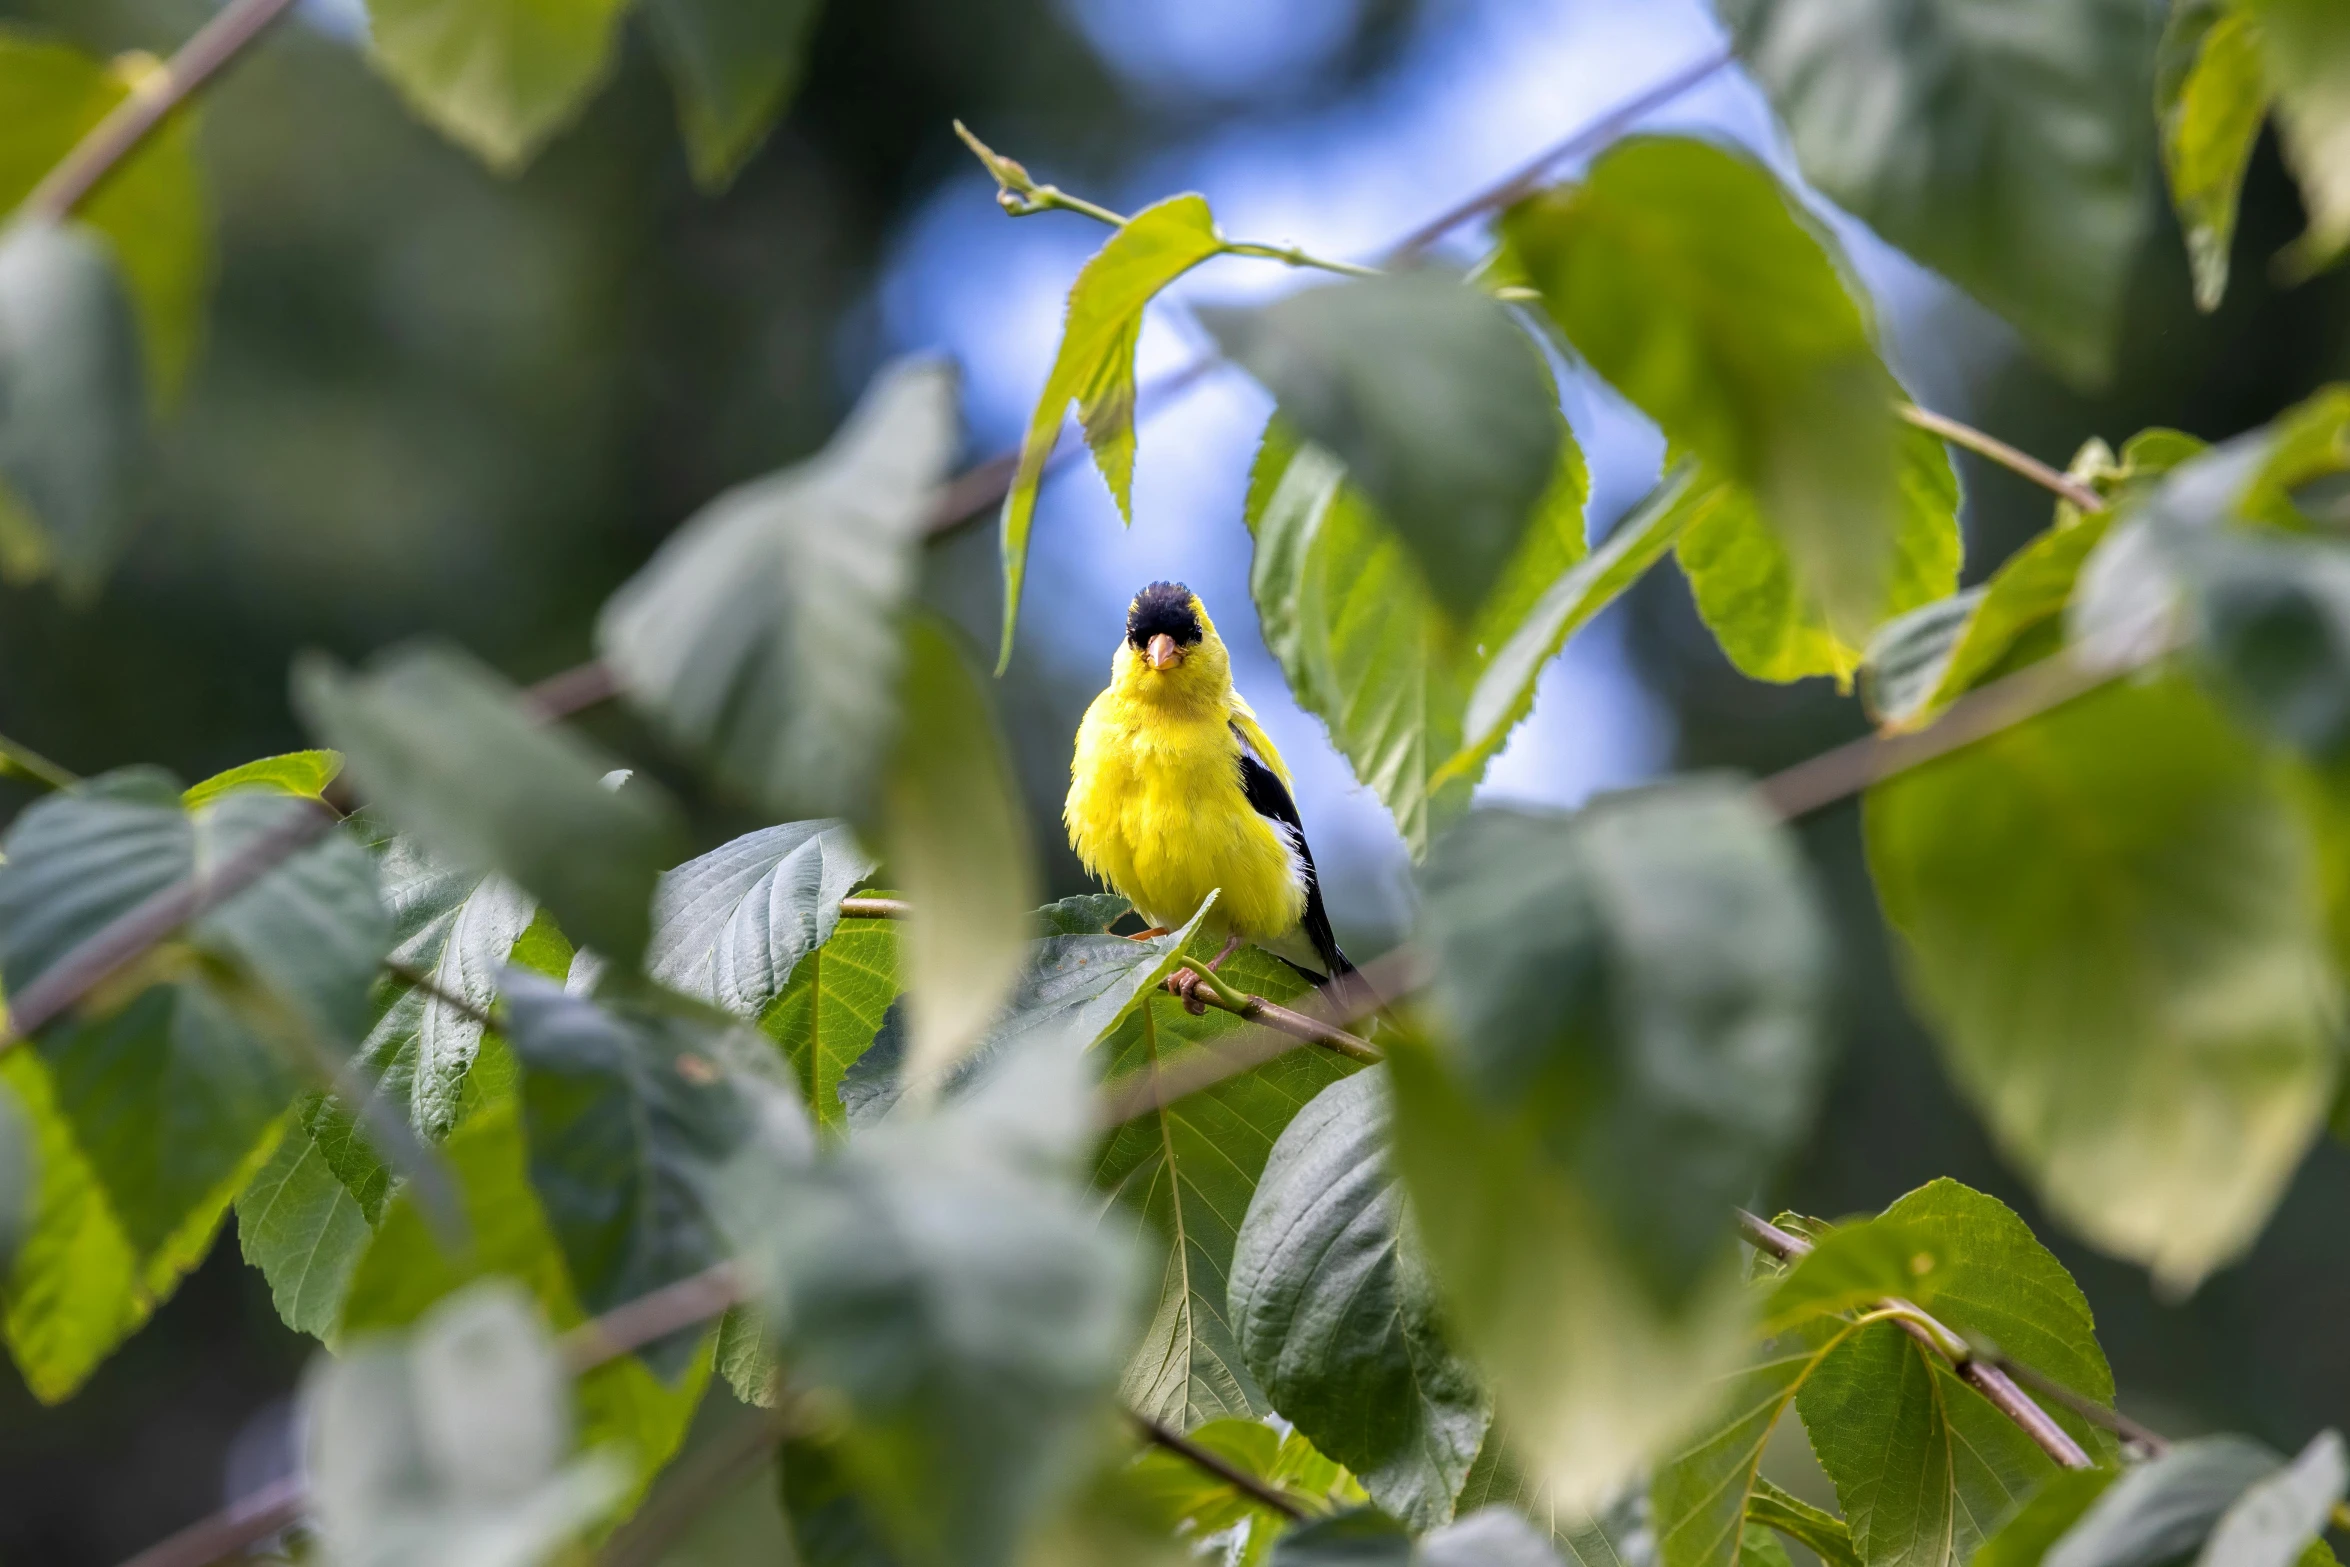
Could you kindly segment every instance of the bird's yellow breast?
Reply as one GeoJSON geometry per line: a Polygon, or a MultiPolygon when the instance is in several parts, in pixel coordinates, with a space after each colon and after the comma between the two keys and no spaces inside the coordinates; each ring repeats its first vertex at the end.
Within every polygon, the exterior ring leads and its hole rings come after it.
{"type": "Polygon", "coordinates": [[[1244,938],[1270,941],[1296,928],[1304,911],[1305,891],[1297,860],[1282,830],[1251,807],[1240,783],[1240,743],[1221,711],[1182,715],[1123,695],[1114,686],[1095,699],[1079,729],[1065,816],[1072,843],[1088,870],[1128,897],[1150,922],[1172,928],[1187,922],[1211,890],[1220,890],[1215,923],[1244,938]]]}

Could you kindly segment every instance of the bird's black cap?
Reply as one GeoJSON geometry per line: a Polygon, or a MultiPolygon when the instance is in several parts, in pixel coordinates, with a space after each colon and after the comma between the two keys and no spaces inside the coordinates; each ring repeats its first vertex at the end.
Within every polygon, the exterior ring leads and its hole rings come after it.
{"type": "Polygon", "coordinates": [[[1157,581],[1146,586],[1133,600],[1127,618],[1127,641],[1138,649],[1145,647],[1154,635],[1167,634],[1180,646],[1187,647],[1199,642],[1203,634],[1199,618],[1193,607],[1194,596],[1187,586],[1179,582],[1157,581]]]}

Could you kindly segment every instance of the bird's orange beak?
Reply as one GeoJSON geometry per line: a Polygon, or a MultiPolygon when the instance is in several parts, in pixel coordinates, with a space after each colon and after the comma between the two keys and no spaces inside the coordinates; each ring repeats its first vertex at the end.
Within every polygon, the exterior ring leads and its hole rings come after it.
{"type": "Polygon", "coordinates": [[[1145,656],[1153,670],[1164,671],[1182,663],[1184,653],[1171,636],[1164,632],[1151,637],[1146,647],[1145,656]]]}

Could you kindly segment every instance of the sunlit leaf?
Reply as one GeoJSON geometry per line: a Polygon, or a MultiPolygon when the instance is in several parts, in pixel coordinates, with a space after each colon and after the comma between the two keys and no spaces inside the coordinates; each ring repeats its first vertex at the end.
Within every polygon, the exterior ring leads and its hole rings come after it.
{"type": "Polygon", "coordinates": [[[320,799],[341,770],[341,757],[332,751],[310,750],[263,758],[232,768],[189,787],[183,794],[183,806],[194,812],[233,790],[258,786],[311,799],[320,799]]]}
{"type": "Polygon", "coordinates": [[[755,1022],[786,989],[799,964],[831,940],[841,922],[840,901],[876,869],[846,823],[821,820],[787,823],[754,831],[663,874],[655,894],[653,935],[647,950],[646,971],[666,986],[755,1022]]]}
{"type": "MultiPolygon", "coordinates": [[[[1386,804],[1414,855],[1467,804],[1471,787],[1500,738],[1464,762],[1464,716],[1482,668],[1520,633],[1556,585],[1573,577],[1585,552],[1582,515],[1588,485],[1580,451],[1562,429],[1557,472],[1501,577],[1472,620],[1458,624],[1436,603],[1403,543],[1348,480],[1344,465],[1276,420],[1269,425],[1252,471],[1245,515],[1256,540],[1251,588],[1265,638],[1302,706],[1320,717],[1356,774],[1386,804]]],[[[1586,614],[1638,575],[1636,567],[1589,591],[1586,614]]]]}
{"type": "Polygon", "coordinates": [[[465,654],[445,645],[413,644],[377,657],[364,673],[352,673],[319,654],[297,660],[293,682],[296,707],[348,760],[355,787],[391,821],[453,867],[503,873],[541,899],[571,937],[632,968],[649,938],[651,897],[660,871],[678,858],[684,835],[674,807],[656,786],[640,778],[615,791],[600,781],[613,769],[605,756],[567,730],[543,724],[510,685],[465,654]]]}
{"type": "Polygon", "coordinates": [[[1418,272],[1307,289],[1258,308],[1202,309],[1201,318],[1225,352],[1272,391],[1286,425],[1333,456],[1405,547],[1435,599],[1457,621],[1468,622],[1497,590],[1555,477],[1563,434],[1553,380],[1535,345],[1492,299],[1438,272],[1418,272]]]}
{"type": "Polygon", "coordinates": [[[267,1278],[280,1319],[293,1329],[323,1339],[333,1330],[351,1275],[373,1234],[372,1220],[383,1202],[389,1179],[379,1163],[358,1189],[330,1151],[331,1139],[356,1135],[346,1115],[339,1119],[331,1102],[318,1100],[297,1113],[268,1161],[236,1198],[239,1239],[243,1257],[267,1278]]]}
{"type": "Polygon", "coordinates": [[[0,574],[18,582],[51,574],[77,600],[93,598],[128,540],[146,456],[147,406],[135,326],[105,244],[84,228],[27,221],[0,235],[0,438],[0,574]]]}
{"type": "Polygon", "coordinates": [[[820,0],[644,0],[643,11],[678,100],[679,116],[697,183],[710,192],[726,188],[787,108],[800,81],[809,37],[822,8],[820,0]]]}
{"type": "MultiPolygon", "coordinates": [[[[1238,1564],[1261,1564],[1286,1519],[1237,1486],[1163,1448],[1151,1446],[1135,1458],[1120,1479],[1164,1531],[1189,1542],[1204,1542],[1243,1528],[1247,1531],[1235,1541],[1238,1564]]],[[[1188,1439],[1242,1472],[1308,1504],[1338,1509],[1363,1503],[1366,1494],[1344,1467],[1322,1454],[1295,1428],[1284,1432],[1260,1420],[1226,1416],[1191,1429],[1188,1439]]]]}
{"type": "Polygon", "coordinates": [[[841,1091],[847,1074],[874,1044],[892,1002],[898,997],[898,920],[844,917],[826,943],[808,954],[793,970],[789,984],[761,1016],[760,1027],[781,1047],[793,1068],[812,1116],[821,1127],[838,1130],[848,1122],[841,1091]]]}
{"type": "Polygon", "coordinates": [[[1034,512],[1046,465],[1073,401],[1096,462],[1123,516],[1131,518],[1131,483],[1134,459],[1135,354],[1145,307],[1158,293],[1188,270],[1218,253],[1222,243],[1203,197],[1179,194],[1136,213],[1081,269],[1070,293],[1062,335],[1051,372],[1022,439],[1019,461],[1004,503],[1000,542],[1005,588],[999,675],[1008,664],[1018,616],[1034,512]]]}
{"type": "Polygon", "coordinates": [[[2198,308],[2214,311],[2225,294],[2242,181],[2259,131],[2267,116],[2269,97],[2254,26],[2242,9],[2231,9],[2227,0],[2181,0],[2170,8],[2157,52],[2156,95],[2165,171],[2186,242],[2198,308]]]}
{"type": "Polygon", "coordinates": [[[1722,0],[1718,6],[1742,58],[1786,121],[1803,174],[1823,194],[2014,323],[2034,349],[2075,382],[2094,383],[2109,373],[2121,321],[2125,287],[2146,229],[2154,12],[2135,0],[1955,0],[1920,11],[1888,9],[1850,0],[1722,0]]]}
{"type": "Polygon", "coordinates": [[[889,739],[902,667],[898,613],[912,586],[936,491],[959,446],[955,373],[943,362],[914,359],[885,370],[825,449],[810,459],[729,491],[698,513],[607,603],[598,624],[598,646],[631,700],[681,743],[706,756],[729,785],[786,817],[854,816],[866,813],[889,739]]]}
{"type": "Polygon", "coordinates": [[[1417,1529],[1447,1521],[1490,1425],[1490,1403],[1474,1372],[1446,1342],[1434,1283],[1406,1224],[1400,1184],[1387,1163],[1388,1093],[1385,1073],[1365,1072],[1332,1084],[1288,1124],[1266,1162],[1237,1238],[1229,1288],[1231,1318],[1241,1352],[1273,1406],[1322,1450],[1351,1469],[1380,1508],[1417,1529]]]}
{"type": "Polygon", "coordinates": [[[1649,1489],[1659,1557],[1663,1567],[1733,1567],[1739,1558],[1756,1488],[1763,1447],[1808,1376],[1818,1369],[1823,1353],[1843,1339],[1837,1325],[1817,1325],[1767,1347],[1753,1363],[1723,1379],[1714,1395],[1712,1411],[1688,1445],[1658,1464],[1649,1489]]]}
{"type": "Polygon", "coordinates": [[[1765,521],[1786,549],[1797,582],[1847,644],[1859,647],[1882,614],[1897,557],[1899,427],[1891,405],[1899,390],[1878,358],[1867,317],[1850,292],[1835,243],[1758,162],[1697,139],[1640,137],[1619,144],[1596,160],[1586,178],[1521,202],[1504,217],[1504,238],[1525,261],[1548,310],[1589,364],[1662,428],[1669,442],[1753,493],[1765,521]]]}
{"type": "Polygon", "coordinates": [[[2336,1080],[2338,998],[2308,833],[2282,792],[2277,770],[2180,678],[2100,691],[1869,791],[1866,822],[1871,866],[1888,919],[1902,935],[1907,975],[1941,1037],[1946,1063],[2007,1154],[2057,1215],[2102,1248],[2147,1265],[2171,1287],[2187,1287],[2248,1246],[2321,1123],[2336,1080]]]}
{"type": "Polygon", "coordinates": [[[1815,1317],[1844,1313],[1895,1295],[1921,1304],[1931,1299],[1937,1283],[1938,1261],[1925,1231],[1890,1218],[1837,1227],[1819,1239],[1810,1253],[1797,1262],[1771,1293],[1759,1332],[1773,1337],[1815,1317]]]}
{"type": "Polygon", "coordinates": [[[899,738],[884,781],[883,834],[892,877],[913,905],[899,942],[911,1024],[905,1076],[922,1092],[972,1047],[1021,973],[1036,876],[1024,812],[983,681],[948,628],[925,616],[909,620],[899,738]]]}
{"type": "Polygon", "coordinates": [[[550,136],[576,117],[610,70],[619,21],[628,0],[367,0],[372,60],[420,116],[504,174],[526,165],[550,136]]]}

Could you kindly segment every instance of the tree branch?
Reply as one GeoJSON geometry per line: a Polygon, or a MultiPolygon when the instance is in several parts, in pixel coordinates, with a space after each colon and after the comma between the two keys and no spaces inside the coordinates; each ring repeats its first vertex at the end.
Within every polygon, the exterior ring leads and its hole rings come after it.
{"type": "Polygon", "coordinates": [[[1286,1492],[1272,1486],[1139,1411],[1128,1408],[1127,1417],[1145,1440],[1174,1454],[1227,1483],[1291,1521],[1301,1521],[1309,1516],[1306,1508],[1286,1492]]]}
{"type": "Polygon", "coordinates": [[[495,1022],[491,1011],[441,987],[431,975],[408,964],[385,957],[379,965],[385,973],[484,1027],[495,1027],[495,1022]]]}
{"type": "Polygon", "coordinates": [[[162,68],[140,82],[27,195],[17,212],[21,219],[61,222],[170,114],[289,10],[294,0],[230,0],[162,68]]]}
{"type": "Polygon", "coordinates": [[[2105,498],[2092,487],[2039,461],[2009,444],[1950,417],[1904,402],[1896,405],[1899,416],[1912,425],[1996,463],[2063,498],[2085,513],[2101,512],[2106,506],[2105,498]]]}

